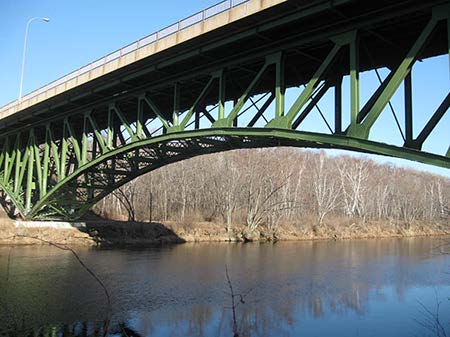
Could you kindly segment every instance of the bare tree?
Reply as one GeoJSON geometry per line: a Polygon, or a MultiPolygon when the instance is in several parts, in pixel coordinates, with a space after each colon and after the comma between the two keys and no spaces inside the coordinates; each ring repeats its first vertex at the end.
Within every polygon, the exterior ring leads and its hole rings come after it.
{"type": "Polygon", "coordinates": [[[134,205],[136,191],[136,183],[137,182],[133,181],[113,191],[113,194],[116,199],[125,209],[127,213],[128,217],[128,221],[136,221],[135,203],[134,205]]]}
{"type": "Polygon", "coordinates": [[[365,159],[353,159],[347,156],[337,159],[337,168],[339,172],[345,214],[352,217],[355,216],[362,216],[364,213],[364,202],[363,198],[366,187],[366,183],[369,176],[369,161],[365,159]]]}
{"type": "Polygon", "coordinates": [[[322,224],[325,216],[332,211],[337,207],[338,192],[337,183],[333,176],[332,172],[330,171],[330,167],[325,166],[326,157],[324,152],[322,152],[315,158],[314,177],[313,185],[314,187],[314,193],[316,200],[317,206],[317,210],[318,225],[322,224]]]}
{"type": "Polygon", "coordinates": [[[239,169],[234,163],[234,161],[225,160],[222,154],[220,159],[223,166],[223,174],[216,175],[216,179],[217,189],[220,193],[221,205],[221,212],[223,217],[225,221],[227,232],[230,232],[233,219],[233,215],[238,206],[239,199],[240,195],[240,190],[242,185],[241,178],[242,173],[239,169]]]}
{"type": "Polygon", "coordinates": [[[450,203],[450,179],[420,172],[396,167],[390,164],[380,165],[369,160],[349,157],[329,157],[322,153],[286,148],[252,150],[238,150],[194,158],[178,163],[168,165],[132,181],[97,204],[96,212],[108,217],[127,217],[131,219],[146,219],[148,215],[148,197],[151,191],[153,198],[153,219],[160,221],[185,221],[189,219],[224,223],[229,232],[233,224],[247,226],[248,231],[254,231],[258,226],[267,225],[268,232],[275,232],[279,226],[310,217],[316,217],[319,226],[328,215],[360,218],[384,221],[389,224],[423,221],[449,224],[450,203]]]}

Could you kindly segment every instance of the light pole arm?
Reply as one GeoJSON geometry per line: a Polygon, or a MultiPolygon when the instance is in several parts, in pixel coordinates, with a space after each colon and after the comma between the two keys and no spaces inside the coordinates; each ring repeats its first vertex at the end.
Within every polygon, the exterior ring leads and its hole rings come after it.
{"type": "Polygon", "coordinates": [[[22,97],[23,81],[24,73],[24,69],[26,53],[27,40],[29,27],[32,21],[37,20],[42,20],[46,22],[50,21],[49,20],[48,18],[36,17],[32,17],[34,18],[29,19],[26,25],[24,41],[21,71],[20,83],[19,96],[19,104],[20,102],[22,97]]]}

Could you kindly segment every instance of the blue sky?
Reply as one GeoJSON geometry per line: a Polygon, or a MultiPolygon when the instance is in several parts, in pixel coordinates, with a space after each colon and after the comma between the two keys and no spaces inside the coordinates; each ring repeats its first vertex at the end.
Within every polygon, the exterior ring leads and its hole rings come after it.
{"type": "MultiPolygon", "coordinates": [[[[0,107],[18,98],[24,34],[27,20],[33,17],[49,17],[51,22],[35,21],[31,24],[29,33],[23,90],[25,94],[134,41],[216,3],[216,0],[198,0],[194,1],[178,0],[153,1],[145,0],[112,1],[100,0],[79,0],[75,1],[63,0],[0,0],[0,44],[2,48],[0,54],[0,107]]],[[[420,130],[450,89],[448,55],[420,62],[415,68],[413,82],[416,123],[415,127],[416,133],[420,130]]],[[[391,112],[387,109],[376,123],[371,134],[372,139],[401,145],[401,136],[394,123],[391,112]]],[[[435,153],[444,154],[450,143],[450,113],[446,114],[423,148],[435,153]]],[[[450,170],[398,159],[378,156],[369,156],[379,162],[389,162],[399,165],[440,174],[450,177],[450,170]]],[[[367,72],[362,74],[361,100],[362,104],[378,84],[374,72],[367,72]]],[[[325,130],[324,125],[316,113],[305,119],[305,127],[319,131],[325,130]]],[[[400,118],[403,110],[402,95],[396,94],[392,101],[395,110],[400,118]]],[[[327,96],[321,101],[321,108],[325,111],[331,96],[327,96]]],[[[381,69],[382,76],[386,76],[387,70],[381,69]]],[[[287,102],[295,95],[288,94],[287,102]]],[[[348,94],[348,90],[344,90],[344,95],[348,94]]]]}

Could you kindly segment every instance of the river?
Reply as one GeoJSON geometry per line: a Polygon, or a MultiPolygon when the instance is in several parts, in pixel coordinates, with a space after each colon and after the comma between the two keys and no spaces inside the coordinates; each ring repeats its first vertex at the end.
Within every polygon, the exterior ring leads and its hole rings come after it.
{"type": "MultiPolygon", "coordinates": [[[[417,238],[370,240],[306,242],[280,242],[273,244],[255,244],[207,243],[174,245],[142,249],[99,249],[77,248],[78,255],[103,281],[110,294],[113,314],[109,328],[111,336],[232,336],[232,320],[231,299],[225,271],[226,265],[234,291],[245,295],[242,302],[237,297],[236,318],[240,336],[436,336],[436,317],[450,333],[450,255],[441,254],[443,239],[417,238]]],[[[0,336],[101,336],[108,307],[103,290],[90,274],[83,269],[71,252],[47,246],[2,246],[0,250],[0,336]]]]}

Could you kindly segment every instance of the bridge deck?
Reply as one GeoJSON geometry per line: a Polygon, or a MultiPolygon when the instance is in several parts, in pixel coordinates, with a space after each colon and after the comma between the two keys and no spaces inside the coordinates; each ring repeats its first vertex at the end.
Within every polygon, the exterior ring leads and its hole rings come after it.
{"type": "MultiPolygon", "coordinates": [[[[56,88],[21,105],[0,120],[0,202],[4,200],[12,213],[17,210],[24,218],[78,218],[102,198],[134,178],[168,164],[198,155],[241,148],[284,146],[343,149],[410,159],[443,167],[450,167],[450,148],[431,152],[424,151],[422,147],[450,107],[450,93],[443,91],[444,97],[433,98],[434,113],[414,105],[413,68],[418,60],[449,53],[450,0],[250,0],[229,10],[217,13],[206,20],[188,27],[185,20],[162,30],[161,39],[137,49],[139,43],[123,48],[123,55],[105,59],[88,72],[56,88]],[[392,142],[385,129],[386,125],[380,125],[382,142],[371,133],[396,93],[403,97],[402,121],[392,107],[391,126],[398,128],[399,134],[392,142]],[[387,76],[378,80],[375,88],[367,90],[367,81],[359,73],[381,67],[388,68],[387,76]],[[315,108],[326,125],[323,129],[303,123],[315,108]],[[425,117],[426,124],[415,132],[416,117],[425,117]],[[286,87],[298,87],[287,95],[286,87]],[[322,114],[319,103],[328,105],[322,114]]],[[[235,0],[219,4],[238,4],[235,0]]]]}
{"type": "MultiPolygon", "coordinates": [[[[255,74],[264,62],[264,57],[276,50],[284,49],[286,62],[285,80],[288,87],[305,83],[328,53],[332,45],[330,37],[357,28],[366,53],[360,55],[360,71],[383,66],[395,66],[404,56],[404,50],[410,46],[430,18],[430,9],[434,6],[447,3],[447,0],[433,0],[429,1],[409,0],[396,1],[386,0],[290,0],[265,0],[229,1],[220,3],[236,3],[236,6],[197,23],[170,34],[171,26],[162,30],[162,35],[169,34],[154,42],[138,48],[138,41],[89,65],[91,69],[64,82],[65,77],[26,96],[20,104],[16,101],[0,109],[0,130],[7,132],[13,128],[25,126],[34,122],[33,117],[39,115],[40,119],[52,118],[57,114],[68,114],[78,109],[93,108],[112,96],[125,96],[150,87],[159,94],[161,110],[169,116],[173,108],[172,94],[174,78],[192,89],[193,95],[185,91],[180,99],[180,111],[189,107],[192,100],[204,86],[204,79],[214,71],[226,67],[234,79],[238,78],[243,83],[227,83],[226,100],[233,100],[238,98],[242,88],[255,74]]],[[[421,57],[428,57],[448,52],[444,46],[448,42],[435,39],[421,57]]],[[[258,91],[263,92],[272,86],[271,79],[262,82],[258,91]]],[[[178,28],[182,28],[184,19],[176,24],[178,28]]],[[[436,34],[440,39],[446,34],[436,34]]],[[[143,45],[148,37],[141,40],[143,45]]],[[[208,96],[203,103],[208,104],[208,96]]]]}
{"type": "Polygon", "coordinates": [[[145,37],[64,76],[24,96],[20,100],[16,100],[0,108],[0,120],[15,113],[82,85],[88,82],[113,72],[180,44],[182,44],[199,36],[267,9],[275,5],[288,1],[286,0],[224,0],[215,5],[145,37]]]}

